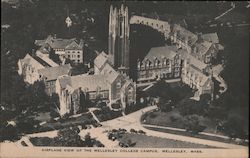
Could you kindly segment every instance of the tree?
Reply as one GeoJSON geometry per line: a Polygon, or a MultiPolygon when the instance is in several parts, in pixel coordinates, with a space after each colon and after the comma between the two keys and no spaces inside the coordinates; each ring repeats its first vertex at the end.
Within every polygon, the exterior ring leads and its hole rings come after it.
{"type": "Polygon", "coordinates": [[[51,144],[53,145],[51,146],[59,146],[76,147],[84,147],[84,142],[82,141],[80,136],[78,135],[80,131],[79,128],[75,127],[72,127],[68,128],[62,129],[58,131],[58,136],[54,138],[54,139],[51,144]]]}
{"type": "MultiPolygon", "coordinates": [[[[233,115],[234,116],[230,116],[224,124],[222,125],[224,129],[223,132],[227,134],[229,137],[234,138],[248,139],[248,129],[245,127],[244,127],[245,121],[241,116],[233,115]]],[[[249,125],[245,125],[246,126],[247,126],[249,125]]]]}
{"type": "Polygon", "coordinates": [[[172,108],[173,105],[171,100],[166,100],[165,98],[161,98],[160,97],[159,102],[157,105],[159,109],[163,112],[169,112],[173,109],[172,108]]]}
{"type": "Polygon", "coordinates": [[[185,128],[188,132],[192,132],[194,134],[198,134],[198,133],[203,131],[206,127],[201,125],[200,124],[200,119],[198,115],[190,115],[186,117],[185,116],[184,124],[185,128]]]}

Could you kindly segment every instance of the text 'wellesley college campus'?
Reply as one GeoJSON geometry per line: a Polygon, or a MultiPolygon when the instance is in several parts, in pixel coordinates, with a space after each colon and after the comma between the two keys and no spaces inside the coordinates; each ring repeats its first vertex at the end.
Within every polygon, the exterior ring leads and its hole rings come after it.
{"type": "Polygon", "coordinates": [[[179,2],[135,2],[131,1],[109,2],[74,1],[70,4],[66,1],[43,2],[39,0],[25,1],[2,1],[4,17],[2,21],[1,30],[3,46],[1,48],[2,67],[1,72],[8,77],[1,76],[1,85],[6,85],[1,87],[1,111],[2,115],[1,132],[1,142],[8,143],[13,143],[19,146],[99,147],[116,148],[194,148],[244,149],[248,147],[248,114],[247,93],[239,88],[235,88],[244,84],[248,72],[247,65],[240,66],[248,62],[249,38],[249,12],[250,3],[246,2],[179,2]],[[11,21],[14,15],[27,16],[28,20],[20,18],[20,22],[11,21]],[[216,11],[207,12],[207,8],[212,8],[216,11]],[[243,31],[247,33],[238,33],[243,31]]]}

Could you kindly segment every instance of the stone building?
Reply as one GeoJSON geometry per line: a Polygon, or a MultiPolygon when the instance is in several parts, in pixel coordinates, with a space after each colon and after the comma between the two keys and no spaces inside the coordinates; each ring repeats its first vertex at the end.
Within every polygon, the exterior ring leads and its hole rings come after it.
{"type": "Polygon", "coordinates": [[[110,107],[112,103],[120,102],[123,108],[130,105],[134,105],[136,102],[136,87],[135,83],[131,80],[126,75],[115,70],[110,64],[107,58],[108,56],[103,52],[96,57],[94,62],[95,68],[95,75],[89,75],[85,74],[74,76],[62,76],[57,79],[56,84],[56,91],[59,97],[60,104],[59,111],[60,115],[65,115],[66,113],[71,114],[75,114],[81,112],[81,109],[84,108],[84,100],[88,100],[95,101],[99,99],[106,102],[110,107]]]}
{"type": "Polygon", "coordinates": [[[35,44],[40,47],[40,50],[47,50],[48,53],[53,50],[56,53],[54,54],[58,54],[61,59],[62,60],[66,58],[69,59],[75,63],[82,63],[84,62],[83,45],[84,44],[82,40],[79,41],[81,42],[77,42],[77,40],[73,38],[74,39],[67,39],[57,38],[54,36],[49,35],[45,40],[37,40],[36,39],[35,44]]]}
{"type": "Polygon", "coordinates": [[[137,83],[142,83],[155,81],[159,79],[163,79],[167,80],[180,78],[181,74],[181,68],[182,70],[181,64],[181,60],[180,56],[177,52],[177,48],[174,46],[163,46],[161,47],[157,47],[151,48],[147,55],[146,56],[143,60],[144,61],[138,61],[137,66],[137,83]]]}
{"type": "Polygon", "coordinates": [[[129,23],[128,8],[122,5],[120,9],[115,8],[111,5],[110,9],[109,26],[108,48],[108,61],[109,59],[111,65],[117,70],[127,73],[129,69],[129,42],[130,44],[129,38],[129,34],[130,28],[129,23]]]}
{"type": "Polygon", "coordinates": [[[24,81],[27,83],[32,84],[36,81],[40,79],[40,76],[38,70],[54,66],[58,66],[58,65],[48,58],[45,57],[47,56],[34,55],[26,54],[26,55],[23,59],[19,59],[18,62],[18,74],[23,76],[24,81]]]}
{"type": "Polygon", "coordinates": [[[51,60],[45,56],[41,56],[38,52],[38,55],[34,55],[32,56],[28,54],[22,59],[21,58],[18,62],[18,74],[22,76],[25,82],[29,84],[34,84],[34,82],[39,81],[44,81],[45,85],[45,91],[50,97],[54,92],[55,94],[55,82],[57,78],[58,77],[62,75],[71,75],[71,66],[68,64],[59,66],[51,60]]]}
{"type": "Polygon", "coordinates": [[[214,82],[213,84],[212,78],[212,74],[211,69],[209,65],[199,60],[190,54],[189,54],[187,50],[183,49],[185,50],[180,51],[180,55],[183,62],[182,67],[183,67],[182,70],[181,78],[183,83],[187,84],[190,88],[197,90],[195,94],[194,99],[199,100],[199,96],[202,94],[211,94],[212,99],[213,98],[214,82]]]}
{"type": "Polygon", "coordinates": [[[55,67],[51,67],[40,69],[39,68],[38,72],[40,76],[40,80],[41,79],[44,81],[45,85],[45,92],[50,96],[52,96],[53,93],[56,93],[55,83],[58,77],[60,76],[67,75],[71,75],[71,68],[70,64],[66,64],[66,65],[57,66],[55,67]]]}

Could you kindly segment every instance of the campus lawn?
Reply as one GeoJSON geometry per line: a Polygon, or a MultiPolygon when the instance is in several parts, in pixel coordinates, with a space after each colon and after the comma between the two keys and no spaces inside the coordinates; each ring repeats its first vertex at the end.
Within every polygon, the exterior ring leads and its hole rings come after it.
{"type": "Polygon", "coordinates": [[[134,147],[137,148],[213,148],[215,147],[204,145],[198,144],[181,141],[157,137],[144,135],[139,134],[135,134],[125,133],[121,139],[120,137],[120,141],[127,142],[129,139],[136,143],[134,147]]]}
{"type": "MultiPolygon", "coordinates": [[[[167,127],[171,127],[185,129],[184,123],[185,123],[184,117],[181,115],[177,109],[172,110],[174,111],[167,112],[155,111],[148,113],[141,117],[145,120],[145,122],[142,120],[144,124],[156,125],[161,126],[167,127]]],[[[204,131],[204,132],[213,133],[219,134],[218,132],[216,133],[216,129],[215,131],[216,126],[216,122],[206,117],[202,117],[201,115],[200,120],[200,124],[206,126],[206,128],[204,131]]]]}

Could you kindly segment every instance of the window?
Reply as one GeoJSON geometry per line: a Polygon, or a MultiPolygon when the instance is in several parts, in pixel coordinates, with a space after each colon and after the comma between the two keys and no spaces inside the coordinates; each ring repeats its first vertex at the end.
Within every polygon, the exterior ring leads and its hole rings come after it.
{"type": "Polygon", "coordinates": [[[78,63],[80,63],[80,60],[78,60],[78,63]]]}
{"type": "Polygon", "coordinates": [[[130,89],[129,87],[128,94],[128,100],[130,100],[130,102],[133,98],[133,91],[132,86],[130,89]]]}
{"type": "Polygon", "coordinates": [[[104,98],[108,98],[109,94],[108,92],[104,92],[103,95],[104,98]]]}
{"type": "Polygon", "coordinates": [[[155,63],[155,67],[159,66],[158,65],[158,60],[156,58],[155,63]]]}
{"type": "Polygon", "coordinates": [[[89,99],[95,99],[96,97],[97,96],[93,93],[91,94],[89,94],[89,99]]]}
{"type": "Polygon", "coordinates": [[[116,85],[116,88],[119,89],[121,88],[121,82],[119,80],[116,85]]]}
{"type": "Polygon", "coordinates": [[[76,52],[79,54],[80,54],[80,51],[76,52]]]}
{"type": "Polygon", "coordinates": [[[68,55],[68,58],[70,58],[70,55],[68,55]]]}
{"type": "Polygon", "coordinates": [[[80,55],[77,55],[78,58],[80,58],[80,55]]]}
{"type": "Polygon", "coordinates": [[[75,51],[71,52],[74,53],[75,53],[75,51]]]}

